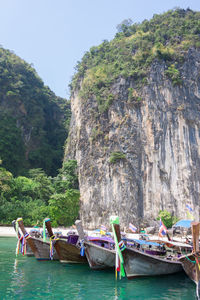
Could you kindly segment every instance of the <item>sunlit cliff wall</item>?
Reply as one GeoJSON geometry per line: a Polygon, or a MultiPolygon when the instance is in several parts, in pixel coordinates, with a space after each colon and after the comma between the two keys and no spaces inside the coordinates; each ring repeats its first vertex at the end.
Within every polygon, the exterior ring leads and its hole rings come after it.
{"type": "Polygon", "coordinates": [[[79,180],[81,197],[81,209],[80,214],[85,226],[92,228],[109,222],[109,216],[115,214],[119,215],[123,227],[130,222],[137,225],[144,219],[149,226],[156,220],[159,210],[167,210],[179,217],[186,217],[186,203],[190,203],[195,211],[196,220],[199,218],[200,188],[200,59],[200,52],[191,47],[187,53],[184,63],[179,68],[182,84],[175,85],[165,74],[166,66],[164,61],[155,60],[151,67],[147,82],[141,89],[139,93],[140,97],[131,99],[128,95],[131,88],[135,87],[135,80],[119,78],[112,86],[112,92],[115,98],[109,109],[100,115],[97,114],[97,102],[91,97],[84,101],[80,98],[77,90],[73,93],[71,101],[72,109],[71,130],[65,154],[65,159],[70,158],[76,159],[78,163],[79,180]],[[119,152],[125,155],[111,164],[110,159],[113,152],[119,152]]]}

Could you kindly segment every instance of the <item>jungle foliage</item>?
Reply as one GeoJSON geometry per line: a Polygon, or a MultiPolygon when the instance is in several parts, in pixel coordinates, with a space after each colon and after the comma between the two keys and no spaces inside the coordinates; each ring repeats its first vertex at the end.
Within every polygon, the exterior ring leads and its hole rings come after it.
{"type": "Polygon", "coordinates": [[[0,166],[0,224],[11,224],[11,222],[19,217],[23,217],[24,222],[26,226],[41,225],[44,218],[48,216],[51,218],[53,226],[64,225],[72,225],[78,215],[79,207],[79,197],[77,169],[77,164],[75,160],[70,160],[64,163],[63,168],[59,170],[59,174],[55,177],[50,177],[40,168],[30,170],[27,177],[23,176],[14,177],[11,172],[0,166]]]}
{"type": "Polygon", "coordinates": [[[182,84],[181,77],[177,67],[184,62],[184,56],[187,50],[192,47],[200,48],[199,36],[200,32],[200,12],[195,12],[189,9],[186,10],[177,8],[160,15],[155,14],[151,20],[145,20],[140,24],[132,24],[131,20],[126,20],[117,26],[118,32],[113,40],[109,41],[105,40],[100,46],[93,47],[83,56],[82,61],[77,64],[76,69],[76,73],[73,78],[70,86],[72,92],[81,87],[79,94],[83,99],[94,97],[98,103],[99,113],[102,113],[108,110],[114,99],[111,89],[112,84],[119,78],[132,78],[138,88],[147,83],[147,76],[153,61],[158,60],[163,60],[166,64],[166,76],[172,80],[173,84],[182,84]]]}
{"type": "Polygon", "coordinates": [[[161,211],[163,210],[159,211],[158,217],[157,220],[161,219],[166,227],[169,228],[171,228],[178,220],[178,218],[177,217],[172,215],[171,213],[166,210],[161,211]]]}
{"type": "Polygon", "coordinates": [[[2,166],[8,170],[16,176],[21,175],[27,175],[29,168],[43,168],[48,175],[55,176],[59,168],[61,168],[63,155],[63,146],[67,137],[70,117],[70,103],[65,99],[56,96],[43,82],[39,77],[33,67],[8,50],[0,48],[0,142],[0,156],[2,160],[2,166]]]}

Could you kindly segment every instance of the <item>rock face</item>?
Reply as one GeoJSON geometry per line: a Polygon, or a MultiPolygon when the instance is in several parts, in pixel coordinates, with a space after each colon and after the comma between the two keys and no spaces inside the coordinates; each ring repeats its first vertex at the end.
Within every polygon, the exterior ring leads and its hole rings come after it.
{"type": "Polygon", "coordinates": [[[178,66],[183,84],[173,85],[172,81],[166,76],[166,66],[164,61],[156,61],[152,64],[147,83],[139,92],[139,100],[128,100],[128,95],[130,88],[135,88],[135,83],[133,79],[126,79],[121,78],[113,84],[112,89],[115,99],[106,112],[98,114],[97,102],[92,97],[86,101],[81,100],[78,94],[78,89],[73,95],[71,101],[72,114],[70,134],[66,150],[65,158],[77,159],[79,170],[79,179],[81,198],[81,217],[85,226],[92,228],[102,224],[108,224],[110,215],[119,215],[122,226],[127,226],[130,221],[137,226],[144,219],[147,225],[152,225],[158,215],[158,211],[166,209],[180,218],[186,218],[186,204],[190,203],[193,208],[196,219],[199,219],[200,184],[200,51],[191,48],[188,52],[183,64],[178,66]],[[111,163],[110,159],[115,151],[125,154],[125,158],[117,159],[111,163]]]}

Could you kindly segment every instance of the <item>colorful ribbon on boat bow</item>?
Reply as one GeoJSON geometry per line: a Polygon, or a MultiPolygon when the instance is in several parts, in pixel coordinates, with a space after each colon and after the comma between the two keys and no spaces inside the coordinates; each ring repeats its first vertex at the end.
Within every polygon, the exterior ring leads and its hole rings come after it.
{"type": "Polygon", "coordinates": [[[27,239],[31,236],[27,233],[23,236],[24,235],[20,235],[19,230],[19,226],[18,222],[22,220],[22,218],[18,218],[16,221],[16,225],[15,223],[16,229],[16,233],[18,240],[16,250],[16,255],[18,255],[20,251],[24,257],[25,253],[26,255],[26,239],[27,239]],[[21,250],[20,247],[20,243],[21,245],[21,250]]]}
{"type": "Polygon", "coordinates": [[[53,260],[54,250],[54,245],[56,242],[57,241],[61,238],[55,238],[55,235],[52,235],[50,238],[50,259],[53,260]]]}
{"type": "Polygon", "coordinates": [[[18,238],[16,249],[16,257],[19,253],[20,249],[20,245],[23,238],[23,236],[19,237],[18,238]]]}
{"type": "Polygon", "coordinates": [[[26,254],[26,240],[25,236],[23,236],[21,246],[21,252],[24,257],[24,254],[26,254]]]}
{"type": "Polygon", "coordinates": [[[16,250],[16,255],[20,254],[18,253],[21,252],[23,256],[26,254],[26,242],[27,244],[26,240],[31,237],[30,236],[27,232],[25,235],[20,237],[18,234],[18,240],[16,250]],[[20,243],[21,245],[21,250],[20,247],[20,243]]]}
{"type": "Polygon", "coordinates": [[[198,258],[200,257],[195,253],[194,255],[196,263],[198,267],[198,268],[200,272],[200,263],[198,258]]]}
{"type": "Polygon", "coordinates": [[[83,256],[84,256],[85,253],[84,240],[83,238],[81,241],[80,239],[80,244],[81,248],[80,255],[83,256]]]}
{"type": "Polygon", "coordinates": [[[124,251],[126,247],[123,241],[122,240],[118,243],[119,245],[120,251],[124,251]]]}
{"type": "Polygon", "coordinates": [[[46,225],[45,225],[47,221],[50,221],[50,219],[47,219],[43,221],[43,242],[46,242],[46,225]]]}
{"type": "Polygon", "coordinates": [[[54,253],[53,249],[54,245],[54,241],[55,235],[52,235],[50,238],[50,259],[53,260],[53,251],[54,253]]]}
{"type": "Polygon", "coordinates": [[[121,279],[121,277],[125,277],[125,273],[123,264],[124,264],[123,256],[122,255],[121,251],[125,250],[125,246],[122,240],[118,244],[118,241],[114,227],[114,224],[118,224],[119,226],[119,217],[117,216],[111,216],[110,219],[110,223],[112,227],[112,232],[113,230],[115,244],[116,258],[115,266],[116,272],[116,280],[117,278],[117,274],[119,274],[119,278],[121,279]],[[120,248],[121,246],[121,250],[120,248]]]}

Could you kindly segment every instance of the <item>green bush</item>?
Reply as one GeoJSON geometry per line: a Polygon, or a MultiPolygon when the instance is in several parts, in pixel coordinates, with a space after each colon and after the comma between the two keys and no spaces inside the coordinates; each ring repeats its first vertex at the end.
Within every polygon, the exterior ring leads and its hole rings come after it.
{"type": "Polygon", "coordinates": [[[181,79],[179,70],[176,68],[174,64],[172,64],[172,66],[171,64],[165,72],[166,75],[172,80],[173,84],[174,85],[178,85],[182,84],[182,80],[181,79]]]}
{"type": "Polygon", "coordinates": [[[4,168],[0,168],[0,224],[11,224],[12,220],[22,216],[26,226],[31,226],[37,224],[41,226],[44,218],[50,216],[54,225],[71,225],[78,215],[79,207],[79,194],[78,187],[77,164],[76,160],[70,160],[64,163],[63,168],[59,170],[59,174],[54,178],[48,177],[42,169],[31,169],[29,172],[29,178],[24,176],[13,177],[13,175],[4,168]]]}
{"type": "Polygon", "coordinates": [[[176,216],[172,216],[171,213],[166,210],[162,210],[164,211],[159,211],[158,217],[157,220],[161,219],[166,227],[169,228],[171,228],[173,225],[174,224],[178,221],[178,218],[176,216]]]}
{"type": "Polygon", "coordinates": [[[124,153],[120,152],[112,152],[110,156],[109,161],[111,163],[115,163],[120,160],[125,159],[126,159],[126,155],[124,153]]]}
{"type": "Polygon", "coordinates": [[[78,190],[68,190],[63,194],[53,194],[49,202],[50,204],[49,208],[50,210],[50,218],[51,216],[53,226],[59,226],[57,225],[67,226],[72,225],[78,216],[79,208],[79,202],[80,194],[78,190]]]}

